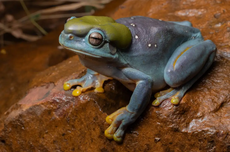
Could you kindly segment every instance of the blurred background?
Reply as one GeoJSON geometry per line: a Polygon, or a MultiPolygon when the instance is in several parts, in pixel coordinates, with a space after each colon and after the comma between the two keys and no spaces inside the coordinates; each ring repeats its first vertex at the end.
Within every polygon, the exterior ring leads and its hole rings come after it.
{"type": "Polygon", "coordinates": [[[39,39],[60,25],[63,25],[66,19],[71,16],[75,16],[78,17],[86,15],[92,15],[96,10],[104,8],[105,4],[106,4],[113,0],[0,0],[0,43],[1,53],[6,52],[2,48],[7,45],[12,44],[16,42],[27,41],[35,41],[39,39]]]}

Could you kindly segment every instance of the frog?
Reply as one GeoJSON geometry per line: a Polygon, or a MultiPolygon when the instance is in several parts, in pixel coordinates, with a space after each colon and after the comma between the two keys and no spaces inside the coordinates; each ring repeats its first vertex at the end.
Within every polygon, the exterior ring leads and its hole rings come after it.
{"type": "Polygon", "coordinates": [[[59,42],[63,47],[76,53],[79,57],[80,61],[87,69],[86,74],[82,77],[78,79],[73,79],[65,82],[63,86],[65,90],[69,90],[76,85],[78,87],[72,92],[73,96],[78,96],[90,89],[94,89],[95,92],[102,93],[104,92],[103,86],[104,82],[111,79],[115,79],[122,83],[127,88],[133,92],[130,98],[128,105],[119,109],[105,118],[109,126],[104,133],[107,138],[118,142],[122,142],[126,131],[129,125],[135,122],[150,104],[152,95],[156,96],[152,103],[153,106],[159,106],[164,101],[169,101],[176,106],[180,103],[185,94],[193,85],[211,66],[215,57],[217,49],[215,44],[210,40],[204,40],[200,30],[192,26],[191,22],[187,21],[165,21],[148,17],[140,16],[125,17],[115,20],[109,17],[103,16],[84,16],[78,18],[74,17],[70,17],[65,24],[64,28],[59,37],[59,42]]]}

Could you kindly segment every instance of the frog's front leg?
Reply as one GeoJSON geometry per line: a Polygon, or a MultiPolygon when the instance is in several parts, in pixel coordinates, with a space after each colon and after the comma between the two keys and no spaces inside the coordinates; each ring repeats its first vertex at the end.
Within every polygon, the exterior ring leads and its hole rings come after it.
{"type": "Polygon", "coordinates": [[[112,78],[104,76],[96,72],[89,69],[87,69],[87,73],[82,77],[78,79],[73,79],[66,82],[65,82],[63,86],[64,90],[68,90],[72,88],[71,87],[78,85],[82,86],[80,87],[78,86],[72,93],[73,96],[78,96],[83,92],[84,92],[89,89],[94,88],[95,88],[94,92],[104,92],[103,85],[104,81],[109,80],[107,79],[112,79],[112,78]]]}
{"type": "Polygon", "coordinates": [[[187,90],[206,72],[211,65],[214,59],[216,52],[216,48],[215,44],[211,41],[210,40],[204,41],[201,39],[194,39],[196,40],[191,40],[183,44],[175,50],[175,51],[169,60],[165,68],[164,73],[164,77],[165,81],[169,86],[173,88],[173,89],[166,91],[162,96],[158,96],[159,94],[157,96],[156,100],[153,101],[153,106],[157,106],[163,101],[166,99],[171,98],[171,103],[175,105],[179,103],[182,98],[187,90]]]}
{"type": "Polygon", "coordinates": [[[127,106],[120,109],[115,112],[107,117],[106,120],[110,125],[110,126],[105,132],[105,136],[110,139],[113,139],[118,142],[122,141],[123,136],[125,131],[129,124],[133,123],[140,115],[143,111],[148,103],[149,103],[152,91],[153,82],[151,77],[137,70],[130,68],[124,68],[123,70],[122,68],[122,73],[131,81],[136,84],[136,86],[132,95],[129,103],[127,106]]]}

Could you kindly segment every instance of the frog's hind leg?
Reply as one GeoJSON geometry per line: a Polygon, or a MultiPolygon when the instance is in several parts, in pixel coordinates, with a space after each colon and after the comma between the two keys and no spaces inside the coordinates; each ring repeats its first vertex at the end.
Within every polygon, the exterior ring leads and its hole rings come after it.
{"type": "Polygon", "coordinates": [[[87,73],[82,77],[78,79],[73,79],[66,82],[65,82],[63,86],[64,90],[68,90],[72,87],[78,85],[77,87],[72,93],[73,96],[79,96],[81,93],[86,91],[92,88],[95,88],[94,92],[104,92],[103,85],[104,81],[111,79],[113,79],[112,78],[104,76],[96,72],[89,69],[87,69],[87,73]]]}
{"type": "Polygon", "coordinates": [[[164,78],[167,84],[174,89],[163,95],[158,97],[153,102],[153,106],[157,106],[163,101],[166,99],[171,98],[171,103],[177,105],[175,104],[179,104],[180,101],[188,89],[206,72],[211,65],[214,59],[216,52],[216,48],[215,44],[211,41],[209,40],[205,41],[199,40],[191,40],[178,47],[177,49],[174,53],[169,60],[169,61],[166,66],[164,73],[164,78]]]}

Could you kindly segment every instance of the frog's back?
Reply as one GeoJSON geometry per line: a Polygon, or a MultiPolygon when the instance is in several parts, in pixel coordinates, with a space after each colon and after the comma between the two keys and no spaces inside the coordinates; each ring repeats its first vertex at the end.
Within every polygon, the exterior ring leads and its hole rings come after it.
{"type": "Polygon", "coordinates": [[[190,26],[186,26],[177,24],[172,22],[167,22],[156,19],[146,17],[138,16],[133,16],[135,17],[123,18],[116,20],[117,23],[123,24],[128,27],[132,34],[132,40],[131,44],[128,48],[124,50],[120,50],[120,54],[124,59],[131,67],[141,71],[146,74],[150,75],[154,78],[158,79],[159,83],[163,83],[163,74],[164,68],[168,61],[168,60],[177,47],[190,39],[199,38],[203,39],[200,33],[199,29],[194,28],[190,26]]]}
{"type": "MultiPolygon", "coordinates": [[[[115,21],[122,24],[123,24],[129,28],[131,32],[133,37],[132,39],[132,43],[128,49],[125,51],[128,51],[130,55],[139,54],[144,54],[148,51],[151,50],[154,54],[159,51],[162,51],[163,49],[172,50],[174,49],[184,42],[194,38],[201,37],[199,29],[197,29],[193,27],[180,25],[172,22],[168,22],[160,20],[147,17],[139,16],[132,16],[134,17],[122,18],[121,18],[115,21]]],[[[148,54],[150,53],[149,51],[148,54]]]]}

